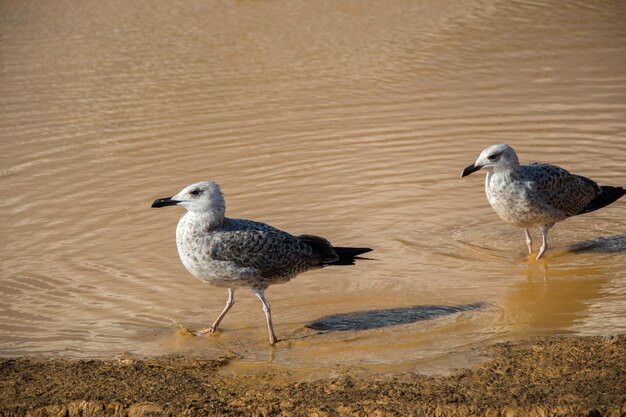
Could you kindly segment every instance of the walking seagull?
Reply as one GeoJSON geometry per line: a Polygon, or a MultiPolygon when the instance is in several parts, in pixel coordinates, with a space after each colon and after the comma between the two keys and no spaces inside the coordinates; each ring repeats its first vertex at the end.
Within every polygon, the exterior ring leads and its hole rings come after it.
{"type": "Polygon", "coordinates": [[[155,200],[152,204],[153,209],[177,204],[188,210],[179,220],[176,231],[176,241],[179,255],[183,264],[190,273],[202,281],[218,287],[228,288],[228,299],[225,307],[210,328],[194,332],[195,335],[213,334],[219,330],[220,323],[234,303],[234,291],[238,288],[249,288],[261,301],[266,318],[270,344],[278,342],[273,328],[270,305],[263,292],[271,285],[287,282],[302,272],[331,265],[353,265],[358,256],[373,249],[367,248],[333,247],[325,238],[309,235],[295,236],[266,224],[249,220],[225,218],[225,200],[218,184],[211,181],[204,181],[187,186],[174,196],[155,200]]]}
{"type": "Polygon", "coordinates": [[[582,176],[572,174],[560,167],[548,164],[536,163],[521,165],[513,148],[505,144],[497,144],[483,150],[474,164],[467,167],[461,172],[461,178],[481,169],[487,170],[485,190],[488,201],[501,219],[515,226],[524,228],[529,253],[532,253],[532,241],[528,228],[534,226],[540,226],[543,242],[536,259],[540,259],[547,249],[547,231],[558,222],[569,217],[594,211],[613,203],[626,193],[623,187],[600,186],[590,179],[582,176]]]}

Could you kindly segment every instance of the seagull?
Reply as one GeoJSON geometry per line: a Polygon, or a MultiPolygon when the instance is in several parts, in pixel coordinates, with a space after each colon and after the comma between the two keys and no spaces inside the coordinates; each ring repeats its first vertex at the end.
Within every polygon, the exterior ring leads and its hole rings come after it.
{"type": "Polygon", "coordinates": [[[369,248],[335,247],[325,238],[311,235],[295,236],[264,223],[225,217],[225,200],[219,185],[212,181],[203,181],[185,187],[176,195],[155,200],[152,204],[153,208],[177,205],[187,210],[179,220],[176,231],[177,248],[182,263],[191,274],[202,281],[217,287],[228,288],[228,297],[226,305],[210,328],[194,332],[197,336],[216,333],[222,320],[234,303],[234,291],[238,288],[249,288],[261,301],[266,319],[270,345],[274,345],[278,340],[274,332],[270,305],[263,292],[271,285],[288,282],[297,275],[308,270],[334,265],[354,265],[357,256],[373,250],[369,248]]]}
{"type": "Polygon", "coordinates": [[[483,150],[476,161],[462,171],[461,178],[481,169],[487,170],[485,190],[488,201],[501,219],[515,226],[524,228],[528,250],[532,254],[532,239],[528,228],[535,226],[540,226],[543,242],[536,259],[540,259],[548,249],[547,238],[548,230],[558,222],[569,217],[594,211],[613,203],[626,193],[624,187],[600,186],[591,179],[570,173],[561,167],[540,163],[533,163],[521,165],[513,148],[505,144],[496,144],[483,150]]]}

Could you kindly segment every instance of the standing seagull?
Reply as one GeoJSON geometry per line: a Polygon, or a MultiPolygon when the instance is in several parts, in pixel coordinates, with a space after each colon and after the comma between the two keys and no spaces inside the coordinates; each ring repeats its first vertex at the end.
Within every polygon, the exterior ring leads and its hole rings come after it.
{"type": "Polygon", "coordinates": [[[329,241],[320,237],[308,235],[295,236],[266,224],[243,219],[225,218],[225,200],[218,184],[211,181],[204,181],[187,186],[174,196],[155,200],[152,204],[153,208],[175,205],[183,206],[187,211],[179,220],[176,232],[176,241],[179,255],[183,264],[191,274],[203,281],[215,286],[228,288],[228,299],[225,307],[210,328],[195,332],[196,335],[212,334],[219,330],[219,324],[234,303],[234,290],[241,287],[249,288],[261,301],[266,316],[270,345],[276,343],[278,339],[274,334],[270,306],[263,293],[270,285],[287,282],[302,272],[331,265],[353,265],[358,255],[371,251],[370,248],[333,247],[329,241]]]}
{"type": "Polygon", "coordinates": [[[467,167],[462,171],[461,178],[483,168],[487,170],[485,189],[488,201],[501,219],[515,226],[524,228],[529,253],[532,253],[532,241],[528,228],[532,226],[541,226],[543,242],[536,259],[541,259],[547,248],[547,232],[554,224],[569,217],[594,211],[612,203],[624,195],[626,191],[622,187],[600,186],[588,178],[570,173],[564,169],[554,165],[535,163],[521,165],[513,148],[505,144],[497,144],[483,150],[474,164],[467,167]]]}

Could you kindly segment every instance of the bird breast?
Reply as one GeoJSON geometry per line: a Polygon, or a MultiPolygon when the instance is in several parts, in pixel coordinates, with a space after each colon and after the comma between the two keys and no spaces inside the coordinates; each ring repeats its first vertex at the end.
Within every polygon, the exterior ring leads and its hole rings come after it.
{"type": "Polygon", "coordinates": [[[554,216],[542,207],[541,202],[532,200],[528,191],[528,185],[522,181],[516,180],[512,174],[489,173],[486,178],[485,190],[488,201],[494,210],[502,220],[518,227],[528,227],[540,224],[549,223],[549,221],[554,216]]]}
{"type": "Polygon", "coordinates": [[[206,231],[201,228],[189,213],[185,213],[179,221],[176,232],[176,240],[178,252],[182,263],[188,271],[196,277],[201,278],[206,272],[202,254],[204,253],[208,238],[206,231]]]}

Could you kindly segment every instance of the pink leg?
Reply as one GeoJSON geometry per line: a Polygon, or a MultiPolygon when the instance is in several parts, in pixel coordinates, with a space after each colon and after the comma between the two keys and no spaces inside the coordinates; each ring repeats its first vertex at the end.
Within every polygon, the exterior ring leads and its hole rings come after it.
{"type": "Polygon", "coordinates": [[[265,313],[267,323],[269,338],[270,345],[274,345],[278,340],[274,332],[271,314],[271,310],[270,305],[264,295],[264,291],[260,289],[253,289],[254,294],[259,298],[263,305],[263,309],[265,313]]]}
{"type": "Polygon", "coordinates": [[[526,227],[524,230],[525,232],[526,242],[528,249],[530,255],[532,252],[532,239],[529,231],[526,227]]]}
{"type": "Polygon", "coordinates": [[[207,334],[213,334],[219,330],[219,325],[224,317],[230,309],[234,304],[234,290],[230,288],[228,290],[228,297],[225,308],[224,308],[210,328],[205,329],[194,332],[194,335],[199,336],[207,334]]]}
{"type": "Polygon", "coordinates": [[[546,251],[548,247],[547,241],[547,237],[548,231],[551,226],[552,225],[542,225],[541,227],[542,239],[542,245],[536,258],[537,260],[541,258],[544,254],[546,251]]]}

